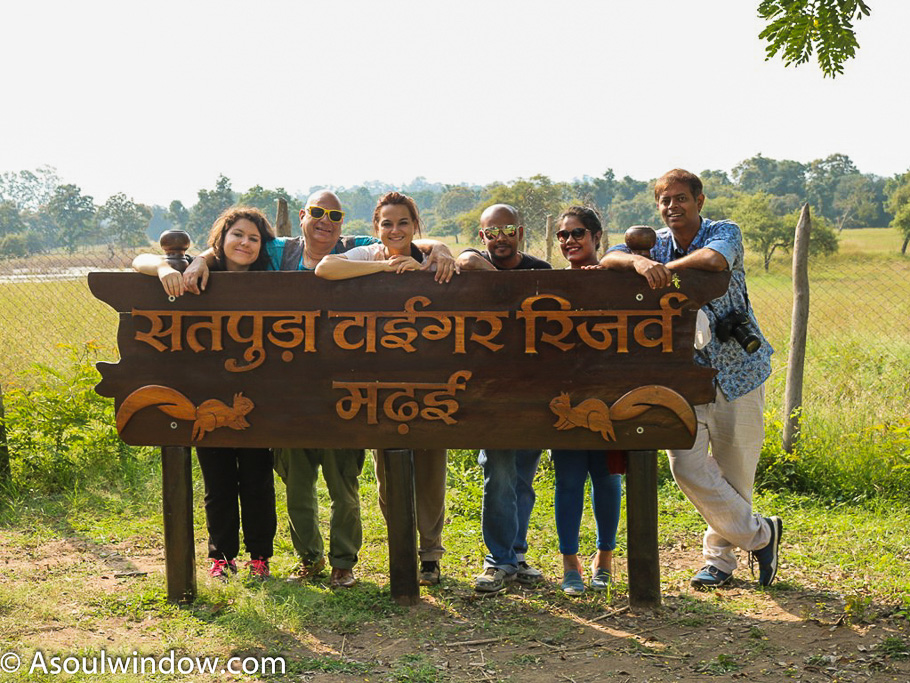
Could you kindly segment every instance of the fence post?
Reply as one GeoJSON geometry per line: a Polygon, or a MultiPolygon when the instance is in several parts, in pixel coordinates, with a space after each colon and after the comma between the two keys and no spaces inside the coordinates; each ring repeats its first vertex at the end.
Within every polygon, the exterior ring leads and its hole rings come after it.
{"type": "Polygon", "coordinates": [[[546,241],[546,261],[551,262],[552,255],[553,233],[553,216],[547,213],[546,218],[545,243],[546,241]]]}
{"type": "Polygon", "coordinates": [[[783,432],[783,448],[791,453],[799,435],[802,404],[802,395],[809,308],[808,252],[811,223],[808,203],[803,205],[796,229],[794,246],[792,270],[793,290],[794,294],[785,399],[785,416],[783,432]]]}
{"type": "Polygon", "coordinates": [[[277,208],[276,223],[275,227],[277,236],[282,237],[291,237],[291,227],[289,217],[287,200],[280,198],[277,201],[278,206],[277,208]]]}
{"type": "Polygon", "coordinates": [[[3,400],[2,385],[0,385],[0,482],[8,481],[10,478],[10,464],[6,430],[5,416],[3,400]]]}

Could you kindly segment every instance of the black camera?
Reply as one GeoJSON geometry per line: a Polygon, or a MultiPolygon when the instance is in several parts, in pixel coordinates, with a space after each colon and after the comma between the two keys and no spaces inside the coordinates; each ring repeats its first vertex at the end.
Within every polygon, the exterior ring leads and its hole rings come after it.
{"type": "Polygon", "coordinates": [[[747,314],[742,311],[734,311],[722,319],[718,319],[715,324],[715,335],[722,343],[734,338],[747,353],[752,354],[760,348],[762,343],[757,331],[751,323],[747,314]]]}

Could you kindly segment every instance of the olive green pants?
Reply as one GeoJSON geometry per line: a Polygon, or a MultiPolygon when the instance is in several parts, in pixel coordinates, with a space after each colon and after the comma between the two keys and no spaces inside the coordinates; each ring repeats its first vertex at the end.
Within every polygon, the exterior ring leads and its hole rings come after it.
{"type": "Polygon", "coordinates": [[[314,563],[324,556],[323,539],[319,529],[319,509],[317,493],[317,483],[320,466],[331,500],[331,513],[329,527],[329,545],[328,562],[332,568],[349,569],[355,567],[362,544],[362,528],[359,489],[359,478],[364,464],[365,452],[357,449],[275,449],[275,470],[286,485],[290,533],[294,548],[303,561],[314,563]]]}

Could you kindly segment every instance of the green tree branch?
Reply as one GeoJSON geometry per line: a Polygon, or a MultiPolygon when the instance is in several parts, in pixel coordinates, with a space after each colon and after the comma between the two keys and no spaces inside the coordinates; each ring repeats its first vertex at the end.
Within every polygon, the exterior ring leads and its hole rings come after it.
{"type": "Polygon", "coordinates": [[[785,66],[805,64],[816,52],[819,66],[825,76],[835,77],[843,72],[843,63],[854,57],[859,45],[856,39],[853,22],[869,15],[872,9],[862,0],[762,0],[758,9],[759,16],[768,22],[766,28],[759,34],[759,38],[766,41],[766,62],[780,53],[785,66]]]}

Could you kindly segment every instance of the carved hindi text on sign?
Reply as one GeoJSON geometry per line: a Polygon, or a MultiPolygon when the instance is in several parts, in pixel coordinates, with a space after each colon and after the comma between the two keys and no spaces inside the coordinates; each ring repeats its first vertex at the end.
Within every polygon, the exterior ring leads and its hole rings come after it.
{"type": "Polygon", "coordinates": [[[382,403],[383,416],[400,423],[397,429],[400,434],[407,434],[409,430],[407,423],[419,416],[426,420],[440,420],[449,426],[457,423],[453,416],[459,406],[454,399],[456,391],[463,391],[472,373],[468,371],[460,371],[452,374],[446,383],[382,382],[333,382],[332,388],[346,390],[349,394],[336,402],[336,412],[341,419],[352,420],[360,413],[361,408],[366,407],[367,424],[378,424],[378,402],[381,392],[386,395],[382,403]],[[422,398],[423,408],[415,398],[417,392],[424,392],[422,398]]]}
{"type": "MultiPolygon", "coordinates": [[[[546,294],[525,298],[517,311],[439,311],[417,310],[432,305],[431,298],[417,295],[407,300],[403,311],[325,311],[326,316],[333,322],[332,340],[338,349],[376,353],[378,349],[400,349],[409,353],[416,353],[418,337],[434,342],[451,338],[451,351],[457,354],[466,354],[466,340],[495,352],[505,350],[505,345],[496,341],[506,320],[524,320],[524,353],[537,354],[537,343],[547,343],[562,351],[573,349],[578,342],[565,340],[573,331],[581,343],[601,351],[609,350],[616,341],[616,353],[629,353],[630,319],[642,319],[631,328],[632,341],[642,347],[660,347],[663,352],[673,351],[672,319],[682,314],[682,306],[689,298],[679,293],[668,293],[661,298],[659,310],[578,310],[569,299],[546,294]],[[466,331],[466,322],[472,320],[483,323],[487,329],[466,331]],[[538,329],[538,322],[558,325],[558,331],[549,332],[538,329]],[[534,309],[538,302],[554,302],[558,309],[534,309]],[[653,327],[660,331],[657,336],[648,336],[653,327]]],[[[293,350],[303,345],[303,352],[316,353],[316,324],[323,311],[202,311],[192,312],[132,309],[132,316],[150,321],[148,329],[135,331],[135,339],[161,352],[174,352],[187,348],[196,353],[204,351],[224,351],[224,337],[248,346],[242,354],[244,365],[233,358],[225,359],[225,369],[231,372],[245,372],[259,367],[266,359],[265,342],[284,350],[280,357],[285,363],[294,360],[293,350]]]]}
{"type": "Polygon", "coordinates": [[[559,324],[559,330],[556,334],[541,332],[539,341],[550,344],[563,351],[573,349],[577,343],[562,341],[574,330],[580,341],[596,350],[609,350],[613,343],[612,333],[616,333],[616,353],[629,353],[629,318],[645,318],[633,326],[633,340],[641,347],[660,346],[663,352],[673,352],[672,319],[682,313],[681,306],[689,298],[679,293],[667,293],[660,299],[660,310],[576,310],[568,299],[545,294],[523,300],[517,317],[525,320],[525,353],[537,353],[537,321],[541,319],[559,324]],[[559,310],[534,309],[534,303],[550,300],[558,304],[559,310]],[[587,319],[575,326],[574,320],[580,318],[588,319],[605,318],[610,322],[593,322],[590,327],[587,319]],[[647,333],[652,326],[657,326],[660,332],[658,337],[649,337],[647,333]]]}
{"type": "Polygon", "coordinates": [[[231,372],[244,372],[257,368],[265,361],[266,355],[264,345],[266,339],[275,346],[284,350],[280,358],[285,362],[290,362],[294,357],[292,350],[303,344],[303,352],[315,352],[315,322],[321,311],[220,311],[212,310],[188,312],[182,311],[150,310],[132,309],[133,318],[145,318],[150,322],[149,329],[142,331],[137,329],[135,335],[136,341],[144,342],[159,352],[174,352],[184,350],[184,338],[186,347],[195,353],[206,351],[224,351],[224,336],[239,344],[250,344],[241,355],[246,365],[241,365],[236,358],[225,359],[224,368],[231,372]],[[201,333],[207,333],[208,346],[198,338],[201,333]],[[266,319],[276,319],[268,327],[266,319]],[[241,332],[241,327],[246,321],[245,332],[241,332]]]}
{"type": "Polygon", "coordinates": [[[418,311],[417,307],[425,308],[433,303],[428,297],[416,296],[405,301],[404,311],[350,312],[328,311],[329,318],[343,320],[334,328],[333,339],[339,348],[350,350],[362,349],[369,353],[377,352],[377,323],[381,318],[385,320],[379,336],[379,345],[383,348],[404,350],[411,353],[417,350],[413,343],[419,336],[432,341],[443,340],[451,335],[453,339],[453,353],[466,353],[465,338],[466,321],[470,319],[481,321],[489,326],[486,331],[472,331],[468,339],[493,351],[500,351],[504,346],[493,341],[502,329],[504,319],[509,318],[509,312],[469,311],[418,311]],[[350,341],[346,335],[348,330],[357,327],[363,328],[363,338],[357,341],[350,341]],[[430,322],[419,329],[415,326],[418,320],[430,322]]]}

